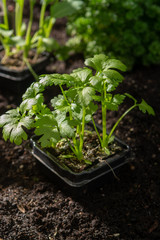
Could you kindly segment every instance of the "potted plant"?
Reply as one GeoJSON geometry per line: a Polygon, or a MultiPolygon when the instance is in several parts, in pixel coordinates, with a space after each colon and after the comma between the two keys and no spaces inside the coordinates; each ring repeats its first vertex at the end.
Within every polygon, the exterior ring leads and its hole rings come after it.
{"type": "Polygon", "coordinates": [[[26,129],[34,129],[35,136],[31,138],[32,154],[52,172],[60,177],[64,181],[71,186],[80,187],[100,177],[125,163],[125,159],[129,151],[128,145],[116,138],[113,134],[120,121],[133,109],[137,107],[144,113],[154,115],[154,110],[143,99],[139,104],[134,97],[127,93],[123,94],[114,94],[115,89],[122,82],[123,77],[119,71],[125,71],[126,67],[123,63],[115,59],[109,59],[106,55],[100,54],[86,60],[85,65],[89,67],[75,69],[71,74],[50,74],[40,76],[40,81],[31,84],[24,94],[22,102],[18,108],[10,110],[0,117],[0,127],[3,127],[3,138],[19,145],[22,141],[27,139],[27,134],[26,129]],[[107,113],[108,110],[117,111],[119,106],[127,97],[133,100],[133,104],[130,108],[126,110],[113,126],[109,134],[106,129],[107,113]],[[58,85],[63,93],[51,99],[51,107],[44,104],[44,98],[43,94],[46,87],[54,85],[58,85]],[[97,112],[98,104],[102,111],[102,125],[99,129],[94,120],[94,114],[97,112]]]}
{"type": "Polygon", "coordinates": [[[55,39],[50,37],[50,33],[57,18],[59,18],[73,14],[77,9],[79,9],[82,3],[81,1],[73,1],[65,0],[60,2],[51,0],[41,0],[41,8],[39,22],[39,27],[32,37],[31,34],[32,26],[33,22],[34,6],[36,2],[35,0],[29,0],[30,10],[30,15],[28,25],[27,27],[23,20],[24,0],[15,0],[15,29],[10,29],[9,24],[7,8],[7,0],[2,0],[3,10],[3,23],[0,24],[0,40],[3,46],[0,52],[0,75],[1,77],[17,81],[23,80],[29,77],[31,71],[36,80],[38,77],[35,72],[42,71],[42,68],[45,67],[48,62],[48,52],[58,49],[58,44],[55,39]],[[50,15],[46,17],[46,9],[49,9],[50,15]]]}

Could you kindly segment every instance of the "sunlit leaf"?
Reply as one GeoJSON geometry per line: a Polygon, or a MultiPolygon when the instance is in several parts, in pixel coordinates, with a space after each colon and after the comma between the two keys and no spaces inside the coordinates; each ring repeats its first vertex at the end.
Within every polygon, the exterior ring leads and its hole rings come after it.
{"type": "Polygon", "coordinates": [[[147,113],[154,116],[155,114],[154,110],[153,109],[150,105],[149,106],[143,98],[142,101],[140,104],[138,104],[139,109],[144,113],[148,112],[147,113]]]}

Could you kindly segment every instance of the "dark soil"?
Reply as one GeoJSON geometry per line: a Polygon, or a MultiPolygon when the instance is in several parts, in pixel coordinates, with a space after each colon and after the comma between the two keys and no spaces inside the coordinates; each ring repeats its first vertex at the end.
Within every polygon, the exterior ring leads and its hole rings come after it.
{"type": "MultiPolygon", "coordinates": [[[[143,98],[153,107],[156,113],[155,117],[144,115],[136,109],[131,112],[122,122],[116,132],[117,136],[128,144],[129,144],[132,150],[132,154],[128,164],[117,172],[118,180],[112,175],[106,178],[100,186],[95,186],[74,191],[56,181],[50,180],[39,167],[36,161],[28,151],[26,147],[26,141],[20,147],[0,139],[0,239],[7,240],[97,240],[105,239],[118,240],[160,240],[160,126],[160,66],[144,67],[137,66],[132,72],[126,74],[125,80],[119,90],[123,92],[127,92],[134,95],[138,99],[143,98]]],[[[0,91],[0,115],[7,110],[17,106],[20,97],[8,84],[8,88],[1,86],[0,91]]],[[[83,66],[83,60],[82,56],[74,56],[65,62],[56,61],[54,65],[50,64],[46,69],[47,73],[55,71],[61,73],[69,72],[74,68],[83,66]]],[[[130,101],[120,107],[120,112],[109,113],[107,125],[109,130],[120,114],[130,105],[130,101]]],[[[99,110],[96,116],[96,120],[99,124],[101,114],[99,110]]]]}

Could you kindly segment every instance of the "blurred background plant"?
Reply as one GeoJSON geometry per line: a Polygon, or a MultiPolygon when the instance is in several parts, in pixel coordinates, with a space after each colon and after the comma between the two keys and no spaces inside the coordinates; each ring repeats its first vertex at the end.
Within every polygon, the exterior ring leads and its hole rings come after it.
{"type": "Polygon", "coordinates": [[[93,56],[93,54],[104,53],[111,57],[117,57],[131,68],[135,63],[147,65],[160,63],[160,4],[159,0],[122,0],[83,0],[84,6],[77,14],[69,18],[67,29],[68,33],[71,37],[66,45],[66,54],[72,51],[77,52],[83,52],[85,57],[93,56]]]}
{"type": "Polygon", "coordinates": [[[1,63],[5,63],[7,58],[19,52],[23,52],[23,62],[28,58],[29,51],[32,49],[36,49],[35,60],[37,59],[38,55],[45,51],[51,52],[58,49],[59,45],[53,37],[49,37],[55,22],[57,18],[65,17],[71,15],[81,8],[83,1],[79,0],[65,0],[61,1],[55,0],[40,0],[41,7],[40,11],[39,24],[38,28],[32,37],[31,33],[33,22],[34,8],[36,1],[34,0],[29,0],[29,7],[30,11],[27,25],[23,20],[24,0],[15,0],[14,17],[14,24],[12,22],[12,26],[14,25],[14,28],[10,28],[7,4],[7,0],[2,0],[3,18],[3,23],[0,24],[0,40],[4,48],[5,53],[1,63]],[[49,13],[50,14],[46,15],[46,8],[49,13]]]}

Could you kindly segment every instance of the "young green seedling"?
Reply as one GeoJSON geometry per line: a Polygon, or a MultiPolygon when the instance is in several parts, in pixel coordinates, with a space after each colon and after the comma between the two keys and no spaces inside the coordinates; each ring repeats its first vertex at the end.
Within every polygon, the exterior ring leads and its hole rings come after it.
{"type": "Polygon", "coordinates": [[[41,75],[39,82],[33,83],[27,90],[23,96],[23,101],[17,109],[10,110],[0,117],[0,127],[3,127],[3,136],[5,140],[9,140],[17,144],[21,144],[22,140],[27,140],[27,135],[25,129],[35,129],[35,133],[39,138],[39,142],[43,148],[50,147],[54,148],[60,143],[67,142],[73,154],[67,154],[63,157],[67,158],[76,157],[80,161],[84,161],[88,164],[92,164],[88,159],[84,159],[83,148],[86,124],[92,121],[100,143],[101,149],[104,152],[108,155],[110,154],[110,144],[114,139],[113,134],[120,121],[133,109],[137,107],[144,113],[155,115],[154,110],[142,99],[142,103],[138,103],[136,99],[129,94],[112,94],[111,92],[115,90],[123,78],[119,71],[126,71],[126,66],[116,59],[109,59],[106,55],[100,54],[86,60],[84,63],[92,68],[87,67],[76,69],[70,74],[57,74],[41,75]],[[121,116],[114,125],[109,134],[106,132],[107,110],[117,111],[119,106],[126,97],[131,98],[135,103],[127,110],[121,116]],[[48,108],[44,103],[44,98],[43,93],[46,88],[53,85],[59,85],[62,94],[50,100],[52,108],[48,108]],[[96,112],[97,108],[96,102],[99,102],[102,109],[102,136],[98,131],[93,116],[96,112]]]}
{"type": "Polygon", "coordinates": [[[102,138],[97,130],[96,125],[93,117],[92,119],[93,123],[101,144],[102,149],[108,154],[110,153],[108,145],[114,140],[113,134],[120,121],[133,109],[137,106],[143,113],[147,112],[152,115],[154,115],[154,110],[142,99],[142,103],[137,103],[137,100],[129,94],[125,93],[126,94],[112,94],[113,90],[114,92],[118,86],[123,80],[124,78],[119,71],[123,72],[126,71],[126,67],[121,61],[114,59],[110,59],[103,54],[98,54],[100,55],[96,55],[92,58],[86,59],[85,64],[96,70],[96,74],[89,79],[91,85],[94,89],[96,93],[93,99],[101,103],[100,104],[102,109],[102,138]],[[132,99],[134,103],[117,121],[114,125],[109,134],[107,134],[106,124],[107,120],[107,111],[109,110],[113,111],[117,111],[119,106],[124,100],[126,96],[132,99]]]}

